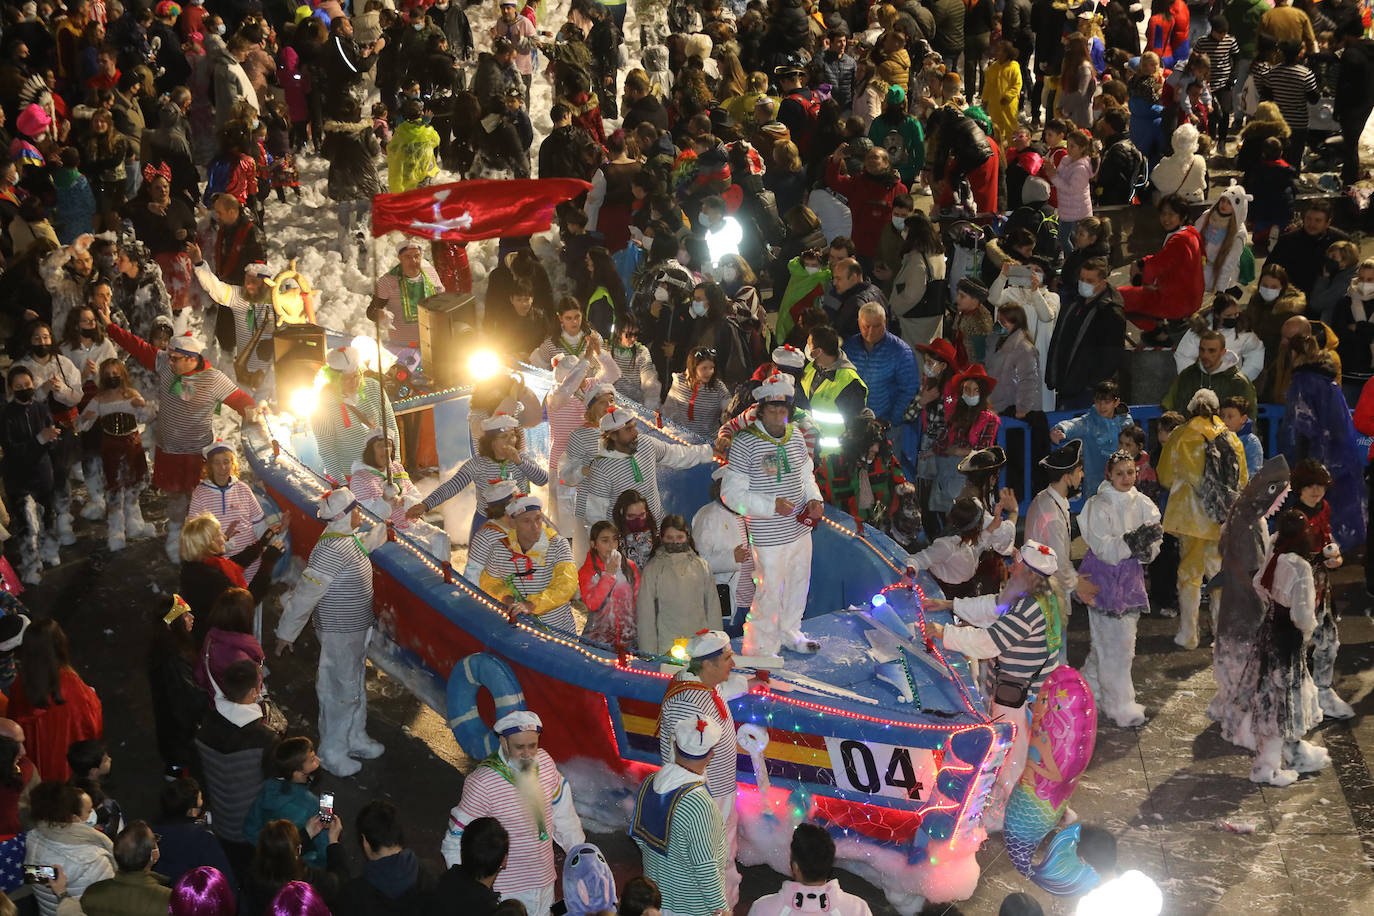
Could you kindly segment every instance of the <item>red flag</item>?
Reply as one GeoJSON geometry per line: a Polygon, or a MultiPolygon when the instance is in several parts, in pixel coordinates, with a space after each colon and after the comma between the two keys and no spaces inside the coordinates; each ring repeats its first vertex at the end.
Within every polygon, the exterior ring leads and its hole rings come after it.
{"type": "Polygon", "coordinates": [[[590,189],[589,182],[565,178],[546,179],[470,180],[419,188],[407,192],[378,194],[373,198],[372,235],[379,236],[394,230],[417,237],[465,242],[501,236],[525,236],[549,229],[556,206],[590,189]]]}

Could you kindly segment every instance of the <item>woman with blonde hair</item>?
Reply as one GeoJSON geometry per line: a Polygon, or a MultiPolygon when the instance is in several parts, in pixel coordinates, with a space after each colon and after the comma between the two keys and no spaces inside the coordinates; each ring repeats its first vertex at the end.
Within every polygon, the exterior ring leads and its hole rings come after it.
{"type": "Polygon", "coordinates": [[[1278,139],[1286,146],[1292,131],[1276,105],[1272,100],[1259,103],[1254,113],[1243,127],[1239,133],[1235,168],[1243,174],[1250,172],[1262,162],[1262,151],[1265,138],[1274,137],[1278,139]]]}
{"type": "Polygon", "coordinates": [[[230,588],[247,588],[257,604],[261,602],[270,586],[272,570],[283,552],[281,541],[276,540],[276,529],[270,527],[249,547],[231,557],[225,555],[226,539],[219,521],[211,514],[205,513],[189,519],[182,528],[179,543],[181,561],[179,593],[198,618],[209,621],[211,611],[220,595],[230,588]],[[245,577],[244,567],[261,557],[262,563],[251,582],[245,577]]]}
{"type": "Polygon", "coordinates": [[[1240,289],[1241,258],[1249,242],[1249,235],[1246,226],[1249,198],[1245,188],[1239,185],[1232,185],[1225,189],[1217,200],[1194,224],[1203,239],[1205,255],[1204,272],[1205,292],[1229,292],[1240,289]]]}

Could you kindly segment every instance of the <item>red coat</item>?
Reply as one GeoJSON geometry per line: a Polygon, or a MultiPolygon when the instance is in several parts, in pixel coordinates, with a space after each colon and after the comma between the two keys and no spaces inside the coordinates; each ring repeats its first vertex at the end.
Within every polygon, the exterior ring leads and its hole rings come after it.
{"type": "Polygon", "coordinates": [[[23,688],[24,676],[22,670],[14,682],[9,697],[8,717],[19,724],[24,731],[27,755],[36,765],[44,780],[67,781],[72,776],[66,757],[68,747],[75,741],[101,739],[103,735],[103,709],[99,698],[72,668],[64,668],[60,674],[60,688],[64,703],[52,703],[46,708],[34,708],[23,688]]]}
{"type": "Polygon", "coordinates": [[[1204,290],[1203,267],[1204,256],[1203,239],[1194,226],[1186,225],[1170,235],[1158,253],[1143,258],[1143,286],[1120,287],[1128,318],[1135,314],[1164,319],[1189,317],[1201,307],[1204,290]]]}
{"type": "Polygon", "coordinates": [[[881,232],[884,226],[890,223],[894,197],[908,192],[906,187],[899,179],[891,183],[871,176],[865,171],[855,176],[841,176],[839,161],[832,159],[827,162],[826,185],[847,199],[852,216],[852,237],[856,253],[870,258],[876,256],[881,232]]]}

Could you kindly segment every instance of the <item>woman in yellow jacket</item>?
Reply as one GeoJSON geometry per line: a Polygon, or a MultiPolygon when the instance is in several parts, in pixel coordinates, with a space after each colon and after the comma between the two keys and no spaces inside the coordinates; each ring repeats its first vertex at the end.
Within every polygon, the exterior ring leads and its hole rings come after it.
{"type": "Polygon", "coordinates": [[[986,68],[982,93],[983,105],[993,123],[995,139],[999,145],[1005,146],[1018,127],[1019,102],[1022,86],[1022,77],[1014,45],[1008,41],[1000,41],[993,48],[993,62],[986,68]]]}
{"type": "MultiPolygon", "coordinates": [[[[1215,391],[1201,388],[1191,399],[1188,406],[1189,421],[1173,432],[1163,447],[1157,471],[1159,482],[1169,488],[1170,494],[1163,520],[1164,531],[1178,537],[1180,557],[1178,575],[1180,626],[1174,642],[1184,648],[1195,649],[1198,645],[1198,618],[1202,583],[1216,576],[1220,569],[1219,543],[1221,524],[1207,514],[1200,491],[1203,485],[1205,457],[1209,442],[1219,439],[1218,447],[1230,447],[1235,453],[1239,469],[1238,493],[1249,479],[1242,443],[1219,418],[1219,404],[1215,391]]],[[[1220,591],[1213,589],[1211,601],[1214,634],[1220,591]]]]}
{"type": "Polygon", "coordinates": [[[537,497],[523,496],[511,500],[506,510],[513,532],[494,545],[479,578],[480,588],[505,604],[513,623],[521,614],[537,617],[538,625],[576,637],[577,629],[570,602],[578,593],[578,577],[569,542],[544,521],[541,502],[537,497]]]}

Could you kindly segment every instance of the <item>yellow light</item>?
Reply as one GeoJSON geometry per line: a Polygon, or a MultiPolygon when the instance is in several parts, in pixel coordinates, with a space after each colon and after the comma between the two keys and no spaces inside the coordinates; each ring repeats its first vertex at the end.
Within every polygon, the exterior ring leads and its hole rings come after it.
{"type": "Polygon", "coordinates": [[[387,372],[397,361],[395,356],[383,347],[381,353],[382,364],[379,371],[377,364],[378,358],[378,347],[376,338],[363,335],[359,335],[352,339],[350,346],[359,354],[362,365],[367,369],[373,371],[387,372]]]}
{"type": "Polygon", "coordinates": [[[495,375],[504,368],[503,363],[499,355],[490,350],[482,349],[474,352],[468,357],[467,370],[469,381],[474,382],[482,381],[495,375]]]}
{"type": "Polygon", "coordinates": [[[316,374],[311,387],[303,387],[295,390],[288,397],[289,412],[299,417],[307,417],[313,414],[318,404],[320,391],[327,382],[327,376],[322,369],[316,374]]]}
{"type": "Polygon", "coordinates": [[[686,639],[680,639],[675,641],[669,653],[672,658],[684,662],[688,661],[689,657],[686,648],[686,639]]]}

